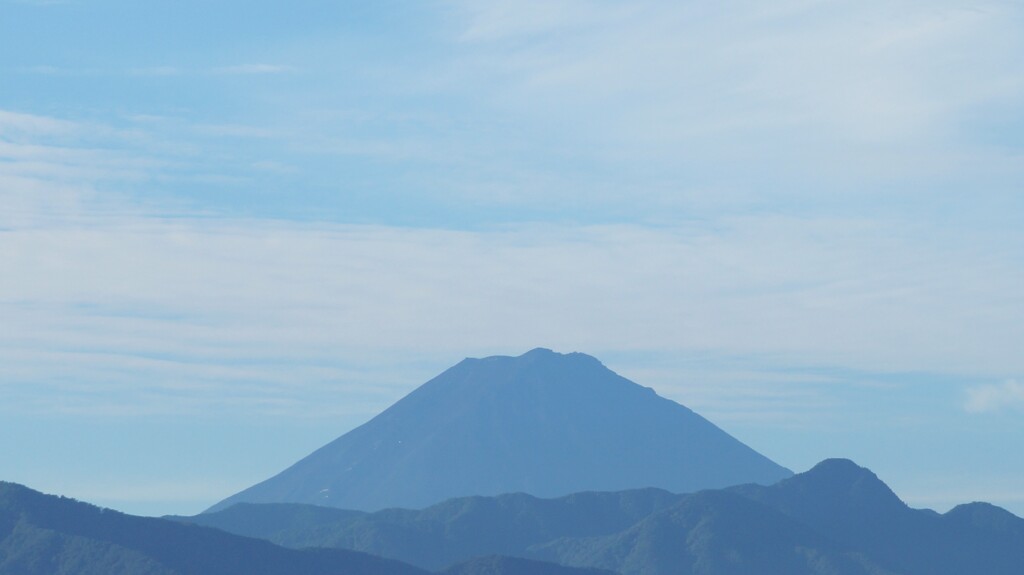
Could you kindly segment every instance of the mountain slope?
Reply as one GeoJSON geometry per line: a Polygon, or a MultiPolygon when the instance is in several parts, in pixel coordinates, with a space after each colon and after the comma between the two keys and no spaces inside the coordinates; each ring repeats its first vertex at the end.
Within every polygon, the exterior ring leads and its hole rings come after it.
{"type": "Polygon", "coordinates": [[[393,509],[368,514],[302,505],[239,505],[227,510],[186,519],[230,529],[242,529],[296,545],[328,545],[363,550],[433,569],[479,556],[499,554],[616,571],[625,575],[722,575],[726,574],[881,575],[1019,575],[1024,572],[1024,519],[984,502],[962,505],[944,514],[909,508],[874,473],[847,460],[834,459],[771,486],[746,485],[679,496],[655,489],[610,493],[584,493],[548,500],[521,494],[453,499],[420,511],[393,509]]]}
{"type": "Polygon", "coordinates": [[[880,575],[886,572],[870,562],[846,552],[842,547],[807,526],[768,507],[733,493],[718,490],[701,492],[688,497],[673,507],[657,512],[621,533],[606,537],[558,540],[531,550],[531,556],[564,564],[604,568],[628,575],[814,575],[880,575]]]}
{"type": "MultiPolygon", "coordinates": [[[[215,529],[163,519],[136,517],[61,497],[45,495],[19,485],[0,482],[0,575],[386,575],[429,575],[427,572],[397,561],[342,549],[286,549],[261,540],[234,535],[215,529]]],[[[610,575],[596,570],[572,568],[544,562],[493,556],[466,560],[450,567],[446,574],[457,575],[610,575]]],[[[305,513],[303,519],[310,519],[313,515],[305,513]]]]}
{"type": "Polygon", "coordinates": [[[442,572],[442,575],[617,575],[609,571],[590,568],[578,568],[563,566],[551,563],[503,556],[488,556],[467,561],[451,567],[442,572]]]}
{"type": "Polygon", "coordinates": [[[623,533],[597,538],[567,538],[531,549],[531,556],[561,563],[612,569],[626,575],[637,575],[818,574],[962,575],[969,572],[990,575],[1018,575],[1024,572],[1024,520],[992,505],[976,503],[960,506],[943,515],[906,506],[874,473],[847,460],[833,459],[771,486],[746,485],[694,494],[672,507],[655,513],[623,533]]]}
{"type": "Polygon", "coordinates": [[[956,575],[969,572],[983,572],[989,575],[1024,573],[1024,520],[998,507],[981,503],[962,505],[943,515],[908,507],[872,472],[848,460],[830,459],[820,463],[810,470],[767,488],[755,485],[738,486],[730,490],[772,507],[835,540],[840,541],[850,550],[867,555],[886,568],[910,575],[956,575]]]}
{"type": "Polygon", "coordinates": [[[267,539],[281,545],[299,548],[313,546],[353,549],[396,559],[428,569],[439,569],[476,556],[501,555],[524,556],[530,547],[563,537],[586,537],[611,534],[624,530],[656,511],[671,506],[683,498],[655,488],[611,493],[581,493],[554,499],[541,499],[525,494],[510,494],[493,497],[469,497],[449,500],[422,510],[389,509],[370,514],[299,504],[239,504],[222,511],[175,519],[219,528],[234,533],[267,539]]]}
{"type": "Polygon", "coordinates": [[[337,549],[295,550],[278,547],[268,542],[229,534],[219,530],[158,519],[131,516],[68,499],[45,495],[16,484],[0,483],[0,575],[11,575],[289,575],[300,572],[306,575],[423,575],[427,573],[405,564],[357,552],[337,549]]]}
{"type": "Polygon", "coordinates": [[[391,507],[421,508],[453,497],[523,492],[544,498],[582,491],[613,491],[657,486],[677,493],[750,482],[769,484],[792,474],[740,442],[689,409],[615,374],[592,357],[576,353],[564,355],[538,348],[519,357],[494,357],[464,360],[417,389],[367,423],[333,441],[281,473],[215,505],[211,512],[240,502],[269,503],[294,502],[361,510],[376,510],[391,507]]]}

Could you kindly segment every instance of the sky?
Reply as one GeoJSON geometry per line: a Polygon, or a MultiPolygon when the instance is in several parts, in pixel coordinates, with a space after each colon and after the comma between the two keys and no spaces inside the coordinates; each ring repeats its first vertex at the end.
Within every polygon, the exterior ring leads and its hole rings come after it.
{"type": "Polygon", "coordinates": [[[395,1],[0,0],[0,478],[140,515],[191,514],[273,474],[366,420],[463,357],[518,355],[537,346],[593,354],[611,369],[695,410],[780,464],[801,472],[827,457],[848,457],[873,470],[912,506],[945,509],[981,499],[1024,513],[1024,103],[1024,5],[1014,0],[808,0],[693,2],[575,0],[395,1]]]}

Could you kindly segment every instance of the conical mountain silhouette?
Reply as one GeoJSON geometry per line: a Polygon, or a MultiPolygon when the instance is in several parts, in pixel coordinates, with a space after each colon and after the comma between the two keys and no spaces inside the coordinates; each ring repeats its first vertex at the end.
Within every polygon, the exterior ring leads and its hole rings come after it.
{"type": "Polygon", "coordinates": [[[562,354],[537,348],[519,357],[499,356],[465,360],[432,379],[365,424],[331,442],[278,475],[241,492],[212,507],[211,512],[238,503],[308,503],[349,509],[374,510],[390,507],[421,508],[452,497],[522,492],[546,498],[587,490],[611,491],[655,486],[678,493],[745,483],[769,484],[791,475],[790,471],[770,461],[687,408],[613,373],[596,359],[580,353],[562,354]]]}

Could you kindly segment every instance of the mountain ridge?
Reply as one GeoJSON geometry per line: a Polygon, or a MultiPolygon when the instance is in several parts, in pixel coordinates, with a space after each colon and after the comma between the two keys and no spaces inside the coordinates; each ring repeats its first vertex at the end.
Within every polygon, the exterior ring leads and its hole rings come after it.
{"type": "MultiPolygon", "coordinates": [[[[287,549],[265,540],[246,537],[213,528],[160,518],[137,517],[64,497],[44,494],[18,484],[0,482],[0,575],[295,575],[432,575],[427,571],[399,561],[352,550],[319,548],[287,549]]],[[[591,568],[575,568],[533,560],[493,556],[473,559],[451,565],[448,572],[453,575],[611,575],[591,568]]]]}
{"type": "Polygon", "coordinates": [[[264,540],[243,537],[208,527],[183,524],[163,519],[132,516],[72,499],[44,494],[14,483],[0,482],[0,575],[13,575],[117,575],[288,575],[299,572],[309,575],[335,575],[342,572],[352,575],[426,575],[425,571],[394,560],[376,557],[361,552],[339,549],[297,550],[280,547],[264,540]]]}
{"type": "MultiPolygon", "coordinates": [[[[802,473],[768,486],[748,484],[687,494],[675,494],[655,489],[608,493],[587,492],[550,500],[521,494],[453,499],[421,510],[389,510],[359,514],[329,510],[347,518],[333,525],[328,520],[317,525],[308,544],[348,546],[431,568],[495,553],[588,568],[608,569],[626,575],[957,575],[968,573],[1015,575],[1024,572],[1024,519],[988,503],[960,505],[944,514],[909,507],[873,472],[846,459],[828,459],[802,473]]],[[[287,525],[293,542],[302,545],[303,529],[287,518],[298,512],[327,513],[327,508],[289,504],[274,506],[277,515],[261,522],[247,520],[265,506],[247,503],[230,509],[182,520],[233,528],[221,520],[235,514],[234,525],[287,525]]],[[[283,535],[269,531],[262,535],[271,538],[283,535]]]]}
{"type": "Polygon", "coordinates": [[[441,569],[473,557],[493,555],[523,556],[525,549],[555,538],[605,535],[624,530],[655,511],[676,503],[682,496],[651,488],[616,493],[584,492],[553,499],[543,499],[520,493],[490,497],[476,496],[453,499],[420,510],[390,509],[369,513],[335,509],[303,504],[261,504],[241,503],[224,510],[191,517],[171,517],[176,520],[212,526],[243,535],[268,539],[279,544],[298,548],[312,546],[348,548],[398,559],[428,569],[441,569]]]}

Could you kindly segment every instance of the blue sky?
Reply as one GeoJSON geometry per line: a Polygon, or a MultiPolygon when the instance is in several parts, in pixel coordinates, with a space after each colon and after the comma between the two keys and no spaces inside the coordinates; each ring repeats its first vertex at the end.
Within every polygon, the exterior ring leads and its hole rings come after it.
{"type": "Polygon", "coordinates": [[[954,503],[987,499],[1024,515],[1024,354],[1024,193],[1024,9],[1016,2],[782,0],[707,3],[586,1],[260,2],[0,0],[0,441],[0,477],[139,514],[192,513],[275,472],[363,421],[462,357],[520,353],[537,346],[590,353],[627,377],[691,407],[782,464],[802,471],[825,457],[846,456],[872,468],[911,504],[944,510],[954,503]]]}

